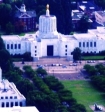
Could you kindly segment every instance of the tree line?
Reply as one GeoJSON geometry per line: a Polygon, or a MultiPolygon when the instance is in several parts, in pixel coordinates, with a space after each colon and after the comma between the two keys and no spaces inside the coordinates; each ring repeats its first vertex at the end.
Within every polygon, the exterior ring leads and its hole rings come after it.
{"type": "Polygon", "coordinates": [[[105,92],[105,65],[101,64],[96,64],[98,65],[93,66],[86,64],[84,67],[84,68],[88,73],[91,80],[91,82],[95,87],[104,92],[105,92]]]}

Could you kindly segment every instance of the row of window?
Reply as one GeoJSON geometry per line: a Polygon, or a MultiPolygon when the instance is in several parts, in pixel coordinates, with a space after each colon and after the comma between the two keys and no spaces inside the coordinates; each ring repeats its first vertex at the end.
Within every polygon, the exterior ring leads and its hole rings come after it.
{"type": "Polygon", "coordinates": [[[96,47],[96,42],[79,42],[79,47],[96,47]]]}
{"type": "MultiPolygon", "coordinates": [[[[65,56],[67,56],[67,49],[65,49],[65,56]]],[[[67,45],[65,45],[65,48],[67,48],[67,45]]]]}
{"type": "Polygon", "coordinates": [[[11,103],[8,102],[4,103],[3,101],[1,104],[1,107],[8,107],[19,106],[23,106],[22,103],[23,102],[9,102],[11,103]]]}
{"type": "Polygon", "coordinates": [[[14,49],[12,48],[17,49],[21,49],[21,44],[7,44],[7,49],[14,49]]]}
{"type": "Polygon", "coordinates": [[[1,99],[17,99],[17,96],[11,97],[13,96],[7,97],[8,96],[4,97],[1,97],[1,99]]]}
{"type": "Polygon", "coordinates": [[[37,56],[37,49],[36,51],[37,47],[36,45],[35,48],[35,56],[37,56]]]}

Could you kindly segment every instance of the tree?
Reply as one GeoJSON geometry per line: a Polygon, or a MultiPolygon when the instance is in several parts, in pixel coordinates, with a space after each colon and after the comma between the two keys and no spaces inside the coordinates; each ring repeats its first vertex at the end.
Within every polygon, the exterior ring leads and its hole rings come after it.
{"type": "Polygon", "coordinates": [[[32,61],[31,53],[29,52],[25,52],[23,55],[24,61],[32,61]]]}
{"type": "Polygon", "coordinates": [[[36,71],[37,75],[43,77],[47,75],[46,69],[45,71],[43,68],[38,68],[36,71]]]}
{"type": "Polygon", "coordinates": [[[62,83],[58,81],[60,80],[57,79],[53,76],[48,76],[44,78],[44,82],[48,85],[50,89],[54,91],[58,91],[64,89],[64,87],[62,83]]]}
{"type": "Polygon", "coordinates": [[[84,33],[85,31],[86,33],[89,28],[90,26],[89,20],[89,16],[86,14],[84,14],[80,20],[79,22],[79,26],[78,30],[84,33]]]}
{"type": "Polygon", "coordinates": [[[73,59],[76,60],[80,60],[81,58],[81,52],[80,48],[76,47],[72,53],[73,55],[73,59]]]}
{"type": "Polygon", "coordinates": [[[23,31],[25,27],[25,23],[19,20],[20,21],[15,22],[15,31],[19,33],[23,32],[23,31]]]}
{"type": "Polygon", "coordinates": [[[59,96],[61,101],[64,102],[62,101],[67,101],[72,98],[72,92],[68,90],[64,89],[60,90],[59,89],[58,94],[59,96]]]}
{"type": "Polygon", "coordinates": [[[36,77],[36,72],[30,67],[32,66],[26,66],[28,65],[24,66],[23,67],[24,71],[24,75],[27,77],[32,79],[32,77],[33,79],[35,75],[36,77]]]}
{"type": "Polygon", "coordinates": [[[3,49],[5,49],[5,45],[2,38],[1,37],[0,35],[0,50],[3,49]]]}
{"type": "Polygon", "coordinates": [[[7,50],[3,49],[1,50],[0,51],[0,65],[3,70],[3,71],[7,72],[6,71],[10,69],[8,67],[11,65],[8,65],[10,61],[11,61],[9,52],[7,50]]]}
{"type": "Polygon", "coordinates": [[[23,80],[19,80],[16,85],[19,90],[23,95],[27,96],[27,95],[29,91],[33,91],[35,88],[33,84],[27,79],[21,79],[23,80]]]}
{"type": "Polygon", "coordinates": [[[105,0],[94,0],[95,3],[104,10],[105,8],[105,0]]]}
{"type": "Polygon", "coordinates": [[[10,22],[6,24],[6,33],[9,34],[14,33],[14,27],[11,22],[10,22]]]}
{"type": "Polygon", "coordinates": [[[12,8],[10,4],[6,4],[2,3],[0,5],[0,24],[2,28],[5,28],[7,23],[8,23],[9,20],[10,22],[10,17],[12,12],[12,8]],[[7,18],[8,18],[8,19],[7,20],[7,18]]]}

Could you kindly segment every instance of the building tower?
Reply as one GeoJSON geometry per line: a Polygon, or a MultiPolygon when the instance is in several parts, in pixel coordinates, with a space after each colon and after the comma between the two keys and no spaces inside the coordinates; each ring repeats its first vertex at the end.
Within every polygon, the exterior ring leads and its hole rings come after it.
{"type": "Polygon", "coordinates": [[[26,11],[25,4],[22,4],[21,9],[20,7],[20,12],[25,13],[26,11]]]}
{"type": "Polygon", "coordinates": [[[2,80],[2,70],[0,66],[0,83],[2,80]]]}
{"type": "MultiPolygon", "coordinates": [[[[49,6],[47,3],[46,10],[46,15],[41,15],[39,19],[39,34],[43,35],[48,34],[53,34],[57,33],[56,19],[57,18],[53,15],[50,15],[49,6]]],[[[45,37],[40,37],[43,38],[45,37]]]]}

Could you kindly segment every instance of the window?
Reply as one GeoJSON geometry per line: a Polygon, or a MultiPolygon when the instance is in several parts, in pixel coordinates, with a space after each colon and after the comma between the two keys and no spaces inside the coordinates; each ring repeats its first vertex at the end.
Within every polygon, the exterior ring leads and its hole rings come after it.
{"type": "Polygon", "coordinates": [[[4,107],[4,102],[2,102],[1,106],[4,107]]]}
{"type": "Polygon", "coordinates": [[[5,99],[8,99],[8,97],[5,97],[5,99]]]}
{"type": "Polygon", "coordinates": [[[35,54],[37,52],[35,49],[35,54]]]}
{"type": "Polygon", "coordinates": [[[21,44],[18,44],[18,49],[21,49],[21,44]]]}
{"type": "Polygon", "coordinates": [[[6,107],[9,107],[9,102],[6,102],[6,107]]]}
{"type": "Polygon", "coordinates": [[[11,102],[11,107],[13,107],[13,102],[11,102]]]}
{"type": "Polygon", "coordinates": [[[65,45],[65,48],[67,48],[67,45],[65,45]]]}
{"type": "Polygon", "coordinates": [[[67,55],[67,53],[64,54],[67,55]]]}
{"type": "Polygon", "coordinates": [[[17,96],[14,96],[14,99],[17,99],[17,96]]]}
{"type": "Polygon", "coordinates": [[[9,49],[9,44],[7,44],[7,49],[9,49]]]}
{"type": "Polygon", "coordinates": [[[35,50],[37,47],[38,46],[35,46],[35,50]]]}
{"type": "Polygon", "coordinates": [[[67,52],[67,49],[64,51],[67,52]]]}
{"type": "Polygon", "coordinates": [[[15,106],[18,106],[18,102],[15,102],[15,106]]]}
{"type": "Polygon", "coordinates": [[[17,49],[17,44],[15,44],[15,49],[17,49]]]}
{"type": "Polygon", "coordinates": [[[13,49],[13,44],[11,44],[11,49],[13,49]]]}
{"type": "Polygon", "coordinates": [[[89,43],[87,41],[87,47],[89,47],[89,43]]]}
{"type": "Polygon", "coordinates": [[[85,42],[83,42],[83,47],[85,47],[85,42]]]}
{"type": "Polygon", "coordinates": [[[79,47],[81,47],[81,42],[79,42],[79,47]]]}
{"type": "Polygon", "coordinates": [[[12,99],[12,96],[10,96],[10,99],[12,99]]]}
{"type": "Polygon", "coordinates": [[[2,96],[1,99],[4,99],[2,96]]]}
{"type": "Polygon", "coordinates": [[[90,47],[92,47],[92,42],[90,42],[90,47]]]}
{"type": "Polygon", "coordinates": [[[22,102],[20,102],[20,106],[22,107],[22,102]]]}
{"type": "Polygon", "coordinates": [[[37,54],[34,55],[37,56],[37,54]]]}
{"type": "Polygon", "coordinates": [[[96,47],[96,42],[94,42],[94,47],[96,47]]]}

